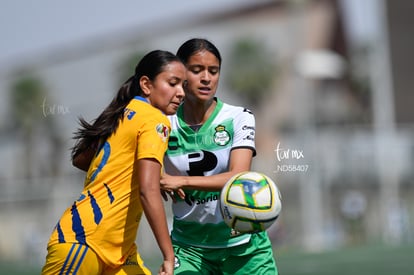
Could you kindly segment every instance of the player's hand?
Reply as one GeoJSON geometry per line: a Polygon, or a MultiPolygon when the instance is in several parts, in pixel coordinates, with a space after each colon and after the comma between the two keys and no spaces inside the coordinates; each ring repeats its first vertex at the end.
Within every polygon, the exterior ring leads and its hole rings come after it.
{"type": "Polygon", "coordinates": [[[165,173],[166,174],[163,174],[160,180],[160,185],[162,190],[164,190],[164,194],[162,194],[163,198],[167,201],[167,193],[171,197],[174,202],[176,201],[175,193],[176,194],[182,199],[186,198],[185,197],[185,193],[183,189],[182,188],[183,181],[182,177],[176,176],[171,176],[165,173]]]}
{"type": "Polygon", "coordinates": [[[175,201],[176,203],[176,197],[175,199],[174,191],[170,190],[171,191],[161,189],[161,194],[164,200],[167,201],[168,201],[168,196],[170,196],[170,197],[174,203],[175,201]]]}
{"type": "Polygon", "coordinates": [[[170,196],[170,197],[174,203],[178,200],[177,199],[175,195],[176,194],[182,199],[186,198],[185,197],[185,192],[181,189],[180,189],[173,191],[172,190],[170,191],[161,189],[161,194],[164,200],[167,201],[168,201],[168,196],[170,196]]]}
{"type": "Polygon", "coordinates": [[[161,266],[159,270],[158,275],[173,275],[174,273],[174,261],[169,261],[165,260],[161,266]]]}
{"type": "Polygon", "coordinates": [[[160,185],[162,189],[167,190],[176,190],[180,188],[183,188],[184,181],[183,177],[179,176],[172,176],[168,174],[164,173],[165,174],[162,174],[160,181],[160,185]]]}

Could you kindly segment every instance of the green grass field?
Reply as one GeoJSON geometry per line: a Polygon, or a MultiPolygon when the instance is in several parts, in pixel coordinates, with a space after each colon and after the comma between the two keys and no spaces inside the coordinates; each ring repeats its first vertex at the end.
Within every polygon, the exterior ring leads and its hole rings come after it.
{"type": "Polygon", "coordinates": [[[343,275],[347,274],[358,275],[405,275],[414,274],[414,246],[389,247],[379,246],[368,246],[364,247],[351,248],[321,253],[315,253],[311,254],[305,253],[283,252],[276,255],[279,271],[281,275],[343,275]]]}
{"type": "MultiPolygon", "coordinates": [[[[340,250],[321,253],[307,253],[291,251],[284,251],[276,252],[277,264],[281,275],[360,275],[410,275],[414,274],[414,245],[396,247],[374,246],[355,247],[340,250]]],[[[13,264],[0,262],[0,274],[15,275],[36,275],[40,273],[40,267],[36,268],[26,268],[23,262],[13,264]]],[[[147,259],[146,264],[154,271],[158,268],[159,258],[152,261],[147,259]]]]}

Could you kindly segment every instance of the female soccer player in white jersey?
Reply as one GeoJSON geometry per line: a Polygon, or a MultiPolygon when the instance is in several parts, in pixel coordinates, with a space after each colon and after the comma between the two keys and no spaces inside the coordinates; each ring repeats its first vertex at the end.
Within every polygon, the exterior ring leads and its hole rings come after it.
{"type": "Polygon", "coordinates": [[[141,59],[135,70],[135,74],[125,82],[109,105],[91,125],[82,119],[81,128],[75,137],[78,141],[72,151],[73,162],[75,166],[87,171],[84,187],[79,197],[64,213],[54,228],[48,244],[48,252],[42,274],[152,274],[143,264],[135,243],[140,218],[144,212],[163,255],[163,261],[158,274],[173,275],[174,255],[160,191],[160,176],[170,128],[170,124],[166,116],[175,113],[184,96],[183,85],[186,75],[186,70],[182,62],[172,53],[157,50],[149,53],[141,59]]]}
{"type": "MultiPolygon", "coordinates": [[[[277,275],[277,268],[273,255],[271,243],[266,232],[251,234],[242,234],[232,231],[223,221],[218,204],[220,191],[228,179],[238,172],[250,170],[252,158],[255,154],[255,119],[253,114],[245,108],[226,104],[215,96],[220,76],[221,58],[219,51],[212,43],[204,39],[190,39],[179,48],[177,55],[184,63],[187,69],[187,84],[185,88],[186,98],[175,115],[169,117],[172,129],[164,161],[166,174],[161,179],[161,187],[169,193],[174,192],[172,206],[174,217],[171,235],[175,252],[175,274],[261,274],[277,275]]],[[[165,192],[163,197],[167,199],[165,192]]]]}

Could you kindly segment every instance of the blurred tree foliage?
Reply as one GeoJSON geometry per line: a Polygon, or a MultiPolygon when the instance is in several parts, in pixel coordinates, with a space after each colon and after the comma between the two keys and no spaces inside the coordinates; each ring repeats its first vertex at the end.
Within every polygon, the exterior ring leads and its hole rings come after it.
{"type": "Polygon", "coordinates": [[[369,59],[369,55],[372,50],[373,46],[371,45],[362,43],[362,44],[354,46],[352,49],[351,59],[349,65],[348,75],[351,87],[351,92],[356,99],[361,105],[361,111],[358,117],[358,122],[368,122],[372,121],[372,117],[373,109],[372,102],[373,92],[372,90],[369,72],[370,70],[369,66],[370,62],[369,59]]]}
{"type": "Polygon", "coordinates": [[[26,76],[17,79],[12,85],[10,92],[10,100],[12,127],[13,125],[14,130],[20,131],[28,139],[36,126],[36,121],[42,119],[41,105],[46,96],[46,89],[41,80],[31,76],[26,76]]]}
{"type": "Polygon", "coordinates": [[[143,51],[137,51],[129,54],[124,57],[120,62],[117,70],[118,74],[119,82],[119,86],[135,73],[135,67],[136,67],[138,63],[145,54],[143,51]]]}
{"type": "Polygon", "coordinates": [[[242,97],[251,104],[255,106],[259,105],[264,97],[270,93],[273,81],[275,81],[276,71],[275,59],[271,52],[267,49],[263,43],[250,38],[243,38],[235,42],[230,52],[229,61],[229,71],[227,77],[225,78],[230,88],[236,93],[242,97]]]}
{"type": "Polygon", "coordinates": [[[9,106],[10,110],[10,127],[11,133],[15,133],[16,137],[22,141],[23,157],[19,164],[20,175],[26,178],[30,181],[33,175],[34,170],[34,166],[39,167],[40,161],[33,161],[39,159],[36,154],[36,149],[40,140],[47,139],[50,155],[46,161],[46,165],[40,173],[45,176],[57,176],[60,171],[60,163],[59,158],[62,154],[63,142],[54,119],[53,113],[50,113],[50,106],[47,105],[46,100],[48,96],[47,88],[43,80],[32,75],[28,74],[21,74],[12,84],[9,91],[9,96],[10,102],[9,106]]]}

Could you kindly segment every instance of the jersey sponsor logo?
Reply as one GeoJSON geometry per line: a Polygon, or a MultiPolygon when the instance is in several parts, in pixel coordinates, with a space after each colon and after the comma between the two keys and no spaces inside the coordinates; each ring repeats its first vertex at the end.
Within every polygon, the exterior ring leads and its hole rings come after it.
{"type": "Polygon", "coordinates": [[[254,140],[254,135],[248,135],[243,139],[245,140],[249,140],[254,141],[255,139],[254,140]]]}
{"type": "Polygon", "coordinates": [[[244,125],[242,128],[242,130],[250,130],[255,131],[255,127],[253,126],[244,125]]]}
{"type": "Polygon", "coordinates": [[[163,123],[159,123],[156,127],[156,130],[158,134],[164,143],[165,142],[166,142],[168,138],[169,134],[169,130],[167,126],[166,127],[163,123]]]}
{"type": "Polygon", "coordinates": [[[243,139],[244,140],[250,140],[254,141],[255,139],[255,127],[253,126],[245,125],[241,128],[243,129],[241,130],[250,131],[243,139]]]}
{"type": "Polygon", "coordinates": [[[208,196],[202,197],[194,197],[196,196],[186,194],[185,199],[184,199],[186,203],[190,206],[191,206],[194,204],[199,205],[204,204],[208,202],[217,201],[219,197],[219,195],[217,194],[209,194],[208,196]]]}
{"type": "Polygon", "coordinates": [[[189,154],[188,155],[189,170],[186,171],[189,176],[202,176],[206,175],[203,173],[213,170],[217,165],[218,161],[217,156],[213,153],[208,151],[202,150],[199,152],[197,152],[189,154]]]}
{"type": "Polygon", "coordinates": [[[221,125],[219,125],[215,128],[214,141],[215,143],[220,146],[224,146],[228,144],[230,140],[230,136],[228,132],[226,131],[225,126],[221,125]]]}
{"type": "Polygon", "coordinates": [[[138,262],[137,262],[136,258],[135,258],[131,255],[129,256],[128,257],[123,265],[124,266],[138,266],[138,262]]]}

